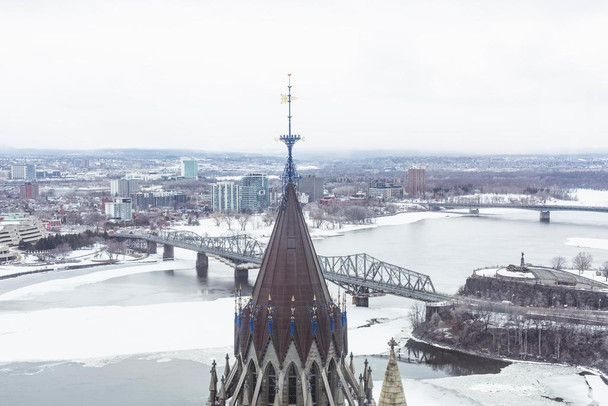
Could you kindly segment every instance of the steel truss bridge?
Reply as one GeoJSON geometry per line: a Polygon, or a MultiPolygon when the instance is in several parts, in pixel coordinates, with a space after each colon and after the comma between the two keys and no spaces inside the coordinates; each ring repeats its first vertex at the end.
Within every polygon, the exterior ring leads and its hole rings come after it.
{"type": "Polygon", "coordinates": [[[458,208],[474,209],[485,208],[505,208],[520,209],[542,211],[572,211],[599,212],[608,213],[608,207],[596,206],[555,205],[545,205],[523,204],[499,203],[481,203],[473,201],[469,202],[460,202],[456,203],[448,202],[430,202],[422,203],[420,204],[425,205],[432,209],[438,209],[443,208],[447,209],[458,208]]]}
{"type": "MultiPolygon", "coordinates": [[[[318,256],[319,263],[324,276],[328,280],[335,283],[343,288],[356,298],[365,298],[386,294],[392,294],[428,302],[434,302],[448,300],[450,296],[436,292],[430,277],[426,275],[401,267],[381,261],[367,254],[354,254],[345,256],[318,256]]],[[[112,236],[133,241],[135,246],[144,241],[154,243],[191,250],[213,256],[228,259],[236,264],[250,264],[261,265],[265,249],[265,246],[253,238],[245,234],[226,237],[203,237],[195,233],[187,231],[161,231],[144,234],[117,233],[112,236]]]]}

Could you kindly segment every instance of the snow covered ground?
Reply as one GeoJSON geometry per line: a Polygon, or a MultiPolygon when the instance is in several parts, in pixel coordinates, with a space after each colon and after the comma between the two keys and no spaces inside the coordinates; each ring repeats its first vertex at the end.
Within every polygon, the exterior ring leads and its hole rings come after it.
{"type": "MultiPolygon", "coordinates": [[[[135,263],[112,269],[94,268],[88,274],[39,283],[0,294],[0,364],[27,361],[76,360],[95,367],[138,353],[162,363],[174,357],[208,363],[213,359],[222,359],[224,354],[232,352],[233,330],[233,299],[225,298],[209,301],[166,303],[132,306],[95,306],[72,308],[53,308],[31,311],[3,310],[3,302],[38,298],[52,292],[62,292],[67,295],[78,287],[134,273],[192,268],[192,254],[185,255],[176,250],[176,262],[135,263]]],[[[403,380],[409,406],[424,405],[556,405],[555,398],[561,398],[573,405],[595,405],[608,404],[608,387],[596,376],[581,377],[576,367],[532,364],[514,364],[495,375],[478,375],[422,380],[403,380]]],[[[370,308],[349,308],[349,346],[356,355],[386,353],[386,342],[393,336],[402,345],[410,334],[411,328],[407,315],[411,301],[389,297],[375,298],[370,308]],[[378,323],[369,323],[376,318],[378,323]]],[[[426,219],[456,216],[451,213],[417,212],[378,218],[375,224],[359,226],[347,225],[338,230],[310,229],[314,238],[325,238],[356,229],[410,223],[426,219]]],[[[203,219],[200,226],[179,228],[205,235],[224,235],[232,233],[238,226],[235,221],[232,232],[226,226],[216,227],[210,219],[203,219]]],[[[258,228],[249,226],[246,232],[262,239],[269,237],[273,227],[264,227],[258,217],[258,228]]],[[[0,275],[34,268],[14,266],[2,266],[0,275]]],[[[582,195],[585,199],[600,201],[605,197],[608,206],[608,192],[601,192],[602,196],[591,193],[582,195]]],[[[374,371],[375,378],[381,379],[384,371],[374,371]]],[[[381,382],[377,381],[374,388],[379,394],[381,382]]]]}
{"type": "MultiPolygon", "coordinates": [[[[72,308],[53,308],[35,311],[0,311],[0,363],[35,361],[77,360],[91,366],[100,366],[132,355],[148,353],[148,358],[163,362],[175,357],[208,363],[213,359],[222,359],[224,354],[231,352],[233,337],[233,301],[230,297],[211,301],[153,304],[140,306],[103,306],[72,308]]],[[[588,384],[575,367],[529,364],[515,364],[496,375],[480,375],[424,380],[403,380],[409,406],[435,404],[458,405],[553,405],[549,398],[561,397],[575,405],[591,405],[588,384]]],[[[356,355],[387,353],[386,341],[392,336],[403,345],[411,330],[407,315],[407,300],[390,297],[375,298],[371,308],[349,308],[349,347],[356,355]],[[373,319],[377,319],[377,323],[369,323],[373,319]]],[[[3,301],[30,298],[59,290],[69,294],[69,289],[135,272],[159,271],[185,264],[179,260],[172,263],[161,263],[114,269],[61,280],[57,283],[42,283],[6,293],[0,297],[0,309],[3,301]]],[[[596,401],[605,395],[606,387],[600,379],[591,379],[596,401]]],[[[375,377],[380,380],[384,371],[375,371],[375,377]]],[[[382,386],[378,380],[376,390],[382,386]]]]}
{"type": "Polygon", "coordinates": [[[597,382],[593,382],[594,391],[590,391],[589,382],[582,376],[577,374],[581,371],[574,367],[518,363],[507,366],[499,374],[489,375],[477,375],[443,378],[419,381],[413,380],[403,380],[404,389],[406,394],[408,405],[448,404],[453,405],[480,405],[507,406],[518,405],[535,406],[554,405],[563,403],[582,406],[607,404],[608,399],[602,397],[603,382],[596,387],[597,382]]]}
{"type": "MultiPolygon", "coordinates": [[[[341,228],[337,226],[334,228],[325,223],[321,228],[314,228],[305,211],[305,216],[312,239],[318,239],[337,236],[352,231],[390,225],[401,225],[408,224],[427,219],[434,219],[460,216],[460,214],[445,212],[409,212],[401,213],[391,216],[380,217],[376,218],[372,224],[352,225],[354,224],[343,224],[341,228]]],[[[225,222],[216,227],[213,219],[208,218],[199,220],[200,225],[196,226],[176,226],[174,229],[194,232],[202,236],[226,236],[241,233],[245,233],[257,239],[262,242],[267,242],[270,237],[274,225],[270,226],[265,226],[260,215],[253,215],[245,230],[241,230],[237,221],[233,219],[231,228],[230,230],[225,222]]]]}
{"type": "Polygon", "coordinates": [[[608,249],[608,239],[588,238],[582,238],[572,237],[567,240],[566,244],[572,246],[584,248],[608,249]]]}

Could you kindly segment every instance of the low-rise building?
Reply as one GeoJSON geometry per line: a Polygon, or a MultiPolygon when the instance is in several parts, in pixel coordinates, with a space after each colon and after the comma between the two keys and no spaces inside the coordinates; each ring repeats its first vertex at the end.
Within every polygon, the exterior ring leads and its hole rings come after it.
{"type": "Polygon", "coordinates": [[[43,224],[39,220],[24,213],[12,214],[2,215],[2,219],[0,222],[0,244],[9,246],[18,246],[21,240],[26,242],[33,243],[47,236],[46,230],[43,224]]]}
{"type": "Polygon", "coordinates": [[[7,262],[12,260],[15,258],[15,254],[11,252],[10,251],[8,245],[2,244],[0,246],[0,263],[7,262]]]}

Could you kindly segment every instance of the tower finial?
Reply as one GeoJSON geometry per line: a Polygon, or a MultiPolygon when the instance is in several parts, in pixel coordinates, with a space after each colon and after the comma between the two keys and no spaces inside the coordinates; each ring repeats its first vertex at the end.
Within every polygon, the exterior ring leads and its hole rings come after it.
{"type": "MultiPolygon", "coordinates": [[[[280,136],[280,140],[285,143],[288,149],[288,155],[286,164],[282,175],[284,190],[284,195],[286,195],[287,184],[295,182],[293,181],[298,178],[297,172],[292,157],[292,149],[294,144],[302,138],[298,135],[292,134],[291,129],[292,123],[291,104],[292,100],[291,89],[291,73],[288,73],[288,95],[282,95],[282,102],[288,104],[288,134],[280,136]]],[[[293,100],[295,100],[294,96],[293,100]]]]}

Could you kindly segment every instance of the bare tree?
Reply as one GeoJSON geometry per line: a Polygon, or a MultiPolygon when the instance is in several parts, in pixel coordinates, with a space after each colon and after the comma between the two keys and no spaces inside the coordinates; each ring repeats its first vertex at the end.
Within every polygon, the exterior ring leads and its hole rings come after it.
{"type": "Polygon", "coordinates": [[[110,259],[118,259],[118,255],[121,254],[124,256],[126,253],[126,244],[123,242],[119,241],[116,239],[112,239],[107,242],[107,249],[110,259]],[[113,254],[115,254],[117,258],[113,258],[113,254]]]}
{"type": "Polygon", "coordinates": [[[556,269],[560,270],[564,268],[566,266],[567,262],[566,258],[562,256],[556,256],[551,259],[551,264],[554,269],[556,269]]]}
{"type": "Polygon", "coordinates": [[[273,214],[267,211],[263,214],[262,219],[263,223],[267,226],[271,226],[274,223],[275,217],[273,214]]]}
{"type": "Polygon", "coordinates": [[[324,211],[320,208],[317,208],[310,211],[310,217],[313,223],[313,227],[318,228],[320,228],[324,221],[326,216],[324,211]]]}
{"type": "Polygon", "coordinates": [[[417,303],[410,307],[408,315],[409,320],[411,324],[414,329],[420,326],[425,320],[425,308],[417,303]]]}
{"type": "Polygon", "coordinates": [[[572,262],[574,268],[578,270],[580,276],[585,271],[590,269],[593,260],[593,256],[589,253],[585,252],[579,252],[574,258],[572,262]]]}
{"type": "Polygon", "coordinates": [[[223,213],[215,212],[210,215],[210,217],[217,228],[218,227],[221,225],[221,224],[224,218],[225,217],[221,214],[223,213]]]}
{"type": "Polygon", "coordinates": [[[243,212],[236,215],[237,222],[239,223],[241,230],[241,231],[245,231],[246,227],[249,222],[251,218],[251,213],[247,212],[243,212]]]}
{"type": "Polygon", "coordinates": [[[606,278],[606,281],[608,281],[608,261],[606,261],[599,267],[600,274],[606,278]]]}
{"type": "Polygon", "coordinates": [[[223,220],[224,222],[227,226],[229,231],[233,230],[232,229],[232,221],[235,216],[235,213],[232,211],[227,211],[224,213],[223,220]]]}
{"type": "Polygon", "coordinates": [[[343,209],[343,214],[350,223],[356,224],[360,224],[368,222],[373,216],[373,212],[369,209],[364,207],[358,206],[348,206],[343,209]]]}

